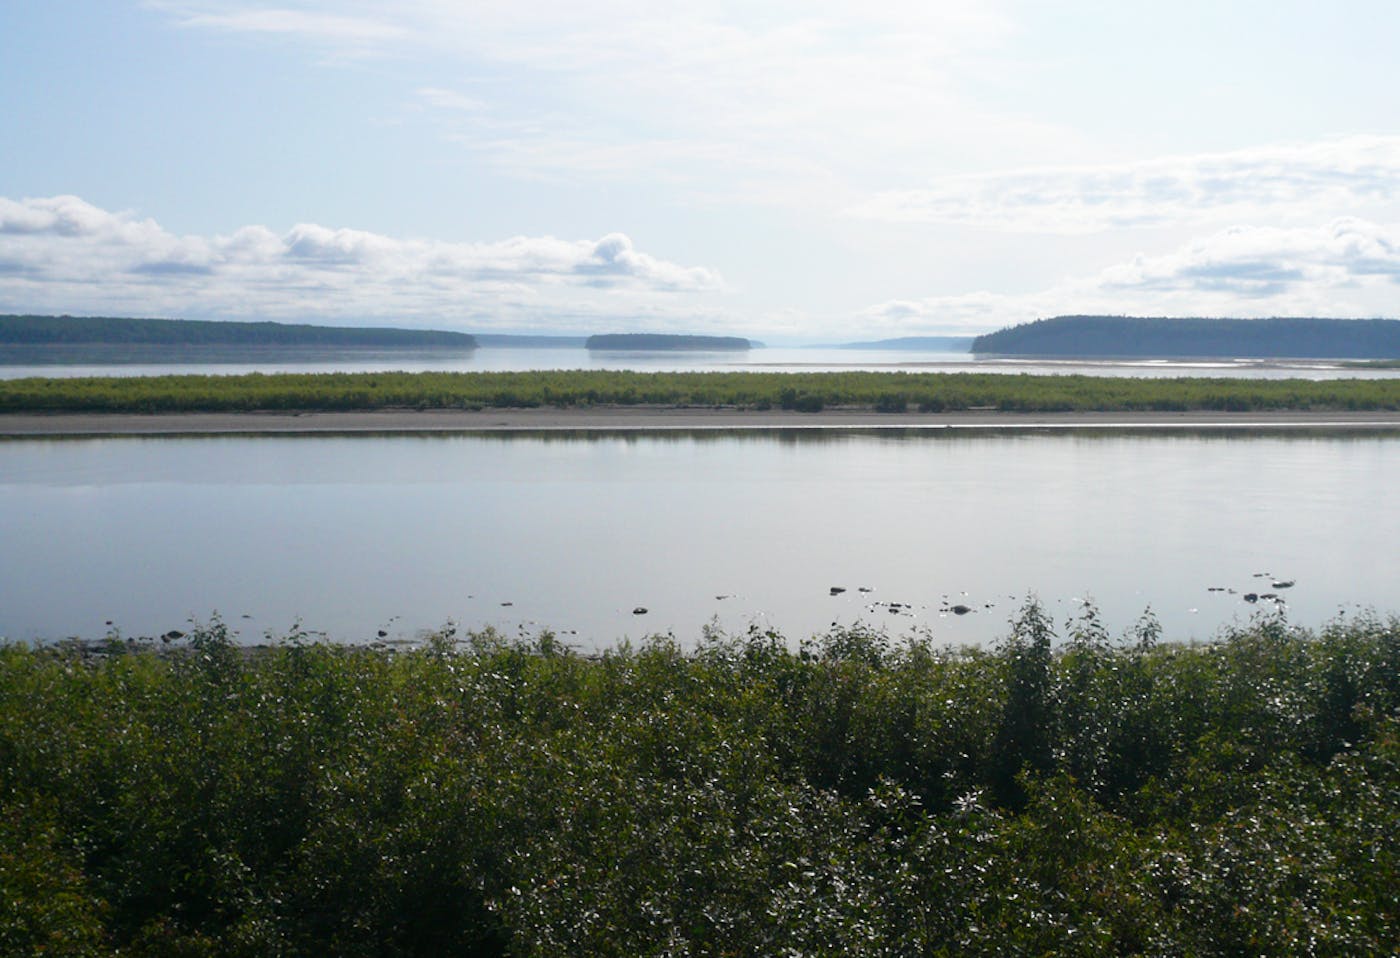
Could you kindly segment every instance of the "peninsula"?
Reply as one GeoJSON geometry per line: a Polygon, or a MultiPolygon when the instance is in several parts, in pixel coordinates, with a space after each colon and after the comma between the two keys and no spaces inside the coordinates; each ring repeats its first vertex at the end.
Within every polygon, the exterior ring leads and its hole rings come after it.
{"type": "Polygon", "coordinates": [[[1273,318],[1264,319],[1144,317],[1073,315],[1042,319],[977,337],[970,347],[975,354],[1069,358],[1103,357],[1126,358],[1187,358],[1194,357],[1239,358],[1400,359],[1400,320],[1383,319],[1273,318]]]}
{"type": "Polygon", "coordinates": [[[6,359],[65,361],[120,361],[132,359],[192,358],[234,352],[264,355],[313,350],[473,350],[478,344],[472,335],[457,332],[367,327],[343,327],[267,322],[236,322],[141,318],[20,315],[0,315],[0,352],[6,359]]]}

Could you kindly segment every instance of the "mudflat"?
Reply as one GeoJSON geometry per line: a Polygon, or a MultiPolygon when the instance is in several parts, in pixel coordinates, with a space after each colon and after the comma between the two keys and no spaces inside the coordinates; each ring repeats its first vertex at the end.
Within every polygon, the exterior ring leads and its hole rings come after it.
{"type": "Polygon", "coordinates": [[[1025,413],[985,410],[933,413],[885,413],[868,410],[833,408],[814,413],[779,410],[639,406],[595,407],[578,408],[543,407],[470,410],[422,410],[400,409],[340,412],[239,412],[150,414],[54,413],[0,414],[0,437],[153,435],[474,432],[720,430],[904,428],[1065,429],[1139,428],[1220,429],[1297,428],[1400,430],[1400,411],[1110,412],[1025,413]]]}

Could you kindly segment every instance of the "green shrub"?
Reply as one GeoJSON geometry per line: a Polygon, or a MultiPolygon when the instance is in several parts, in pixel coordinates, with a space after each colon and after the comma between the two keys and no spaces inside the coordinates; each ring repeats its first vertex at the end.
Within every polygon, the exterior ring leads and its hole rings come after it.
{"type": "Polygon", "coordinates": [[[1151,618],[1116,642],[1089,608],[1058,637],[1043,609],[1029,601],[993,650],[942,650],[868,629],[836,629],[793,646],[775,632],[709,633],[691,650],[667,636],[583,656],[546,633],[527,639],[447,632],[405,653],[316,643],[296,634],[269,649],[239,649],[217,621],[168,649],[116,641],[104,648],[0,646],[0,951],[7,954],[300,955],[807,953],[899,954],[1386,953],[1400,934],[1394,891],[1400,865],[1400,696],[1395,671],[1400,621],[1363,618],[1311,634],[1266,617],[1201,646],[1163,643],[1151,618]]]}

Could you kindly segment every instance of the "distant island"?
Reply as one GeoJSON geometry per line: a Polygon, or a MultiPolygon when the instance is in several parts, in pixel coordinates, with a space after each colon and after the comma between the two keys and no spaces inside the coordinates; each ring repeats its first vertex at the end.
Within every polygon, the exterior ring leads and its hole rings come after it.
{"type": "Polygon", "coordinates": [[[602,334],[588,337],[585,343],[586,349],[605,351],[745,351],[756,345],[748,339],[734,337],[658,334],[602,334]]]}
{"type": "Polygon", "coordinates": [[[338,327],[268,322],[234,322],[164,319],[20,315],[0,315],[0,361],[26,363],[218,362],[294,358],[369,351],[472,351],[479,345],[472,335],[454,332],[387,328],[338,327]]]}
{"type": "Polygon", "coordinates": [[[918,351],[968,352],[975,338],[968,336],[918,336],[916,337],[903,337],[871,341],[854,342],[839,344],[834,348],[858,350],[863,349],[918,351]]]}
{"type": "Polygon", "coordinates": [[[1180,318],[1074,315],[1042,319],[977,337],[971,344],[972,353],[1037,357],[1190,358],[1194,357],[1350,359],[1400,359],[1400,320],[1380,319],[1278,318],[1256,319],[1214,318],[1180,318]]]}

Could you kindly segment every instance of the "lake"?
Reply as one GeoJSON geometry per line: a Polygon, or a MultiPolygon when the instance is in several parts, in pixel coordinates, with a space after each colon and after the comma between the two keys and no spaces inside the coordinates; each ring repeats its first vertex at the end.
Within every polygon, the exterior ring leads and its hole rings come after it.
{"type": "Polygon", "coordinates": [[[158,634],[219,615],[249,643],[300,625],[338,640],[407,639],[446,623],[532,633],[547,627],[584,649],[663,631],[691,643],[710,621],[729,631],[774,627],[794,641],[838,623],[865,622],[896,634],[925,629],[938,644],[995,641],[1029,593],[1039,596],[1060,626],[1090,598],[1116,635],[1151,607],[1172,639],[1203,638],[1276,604],[1244,601],[1244,593],[1276,594],[1289,621],[1311,626],[1373,606],[1390,613],[1400,575],[1400,512],[1391,503],[1400,481],[1400,438],[1393,433],[887,430],[859,431],[244,437],[9,440],[0,443],[0,633],[14,640],[158,634]]]}

